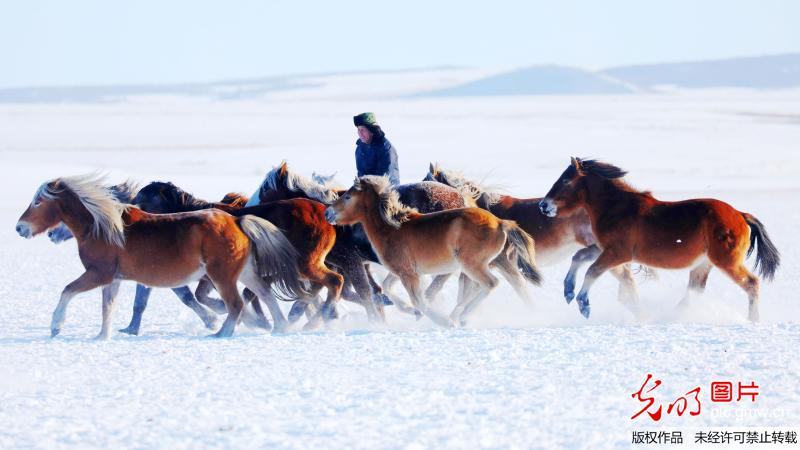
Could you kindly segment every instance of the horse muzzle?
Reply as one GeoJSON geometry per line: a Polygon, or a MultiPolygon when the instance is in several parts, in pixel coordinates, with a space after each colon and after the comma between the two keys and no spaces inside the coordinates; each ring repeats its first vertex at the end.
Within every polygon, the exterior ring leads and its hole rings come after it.
{"type": "Polygon", "coordinates": [[[557,214],[557,207],[552,200],[548,199],[544,199],[539,202],[538,206],[541,212],[548,217],[555,217],[557,214]]]}
{"type": "Polygon", "coordinates": [[[17,223],[17,224],[15,229],[20,236],[24,238],[28,239],[32,238],[33,234],[30,226],[27,222],[21,221],[17,223]]]}

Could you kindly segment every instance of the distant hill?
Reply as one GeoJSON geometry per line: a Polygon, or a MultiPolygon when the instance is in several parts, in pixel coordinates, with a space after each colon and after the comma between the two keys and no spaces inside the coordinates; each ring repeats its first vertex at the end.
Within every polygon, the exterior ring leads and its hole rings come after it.
{"type": "Polygon", "coordinates": [[[534,66],[501,73],[491,69],[447,67],[385,71],[303,74],[202,83],[140,84],[97,86],[29,87],[0,89],[0,103],[88,103],[125,101],[138,98],[179,96],[215,100],[278,99],[282,100],[313,99],[344,100],[407,97],[438,97],[625,94],[651,91],[667,86],[683,89],[722,88],[774,89],[800,87],[800,53],[790,54],[692,62],[625,66],[593,71],[570,67],[550,65],[534,66]]]}
{"type": "Polygon", "coordinates": [[[649,88],[666,85],[685,88],[716,88],[720,87],[759,88],[786,88],[800,86],[800,54],[790,54],[694,62],[627,66],[607,69],[597,72],[638,86],[649,88]]]}
{"type": "Polygon", "coordinates": [[[622,94],[635,92],[634,88],[603,74],[594,73],[575,68],[559,66],[535,66],[527,68],[492,76],[452,87],[433,91],[420,93],[419,96],[501,96],[524,95],[564,95],[587,94],[622,94]]]}
{"type": "Polygon", "coordinates": [[[223,100],[228,99],[248,98],[270,92],[313,86],[312,84],[299,79],[290,79],[283,77],[275,77],[252,80],[243,80],[207,83],[177,84],[156,84],[97,86],[35,87],[0,89],[0,103],[56,103],[60,102],[93,103],[111,102],[130,97],[162,95],[196,96],[223,100]]]}

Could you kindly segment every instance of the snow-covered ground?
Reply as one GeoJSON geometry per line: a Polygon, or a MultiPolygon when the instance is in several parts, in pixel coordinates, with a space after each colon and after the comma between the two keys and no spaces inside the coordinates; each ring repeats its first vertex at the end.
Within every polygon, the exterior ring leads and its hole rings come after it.
{"type": "MultiPolygon", "coordinates": [[[[283,93],[260,100],[220,102],[173,97],[151,97],[110,104],[0,104],[0,274],[0,424],[0,448],[224,448],[228,447],[343,448],[628,448],[632,432],[663,426],[672,429],[797,428],[800,423],[800,364],[795,356],[800,340],[800,247],[795,241],[800,230],[800,91],[695,91],[656,95],[348,100],[324,93],[321,97],[283,93]],[[118,333],[105,343],[92,341],[100,326],[99,293],[91,292],[73,300],[61,337],[49,339],[49,319],[62,287],[82,272],[73,242],[55,246],[43,236],[28,242],[15,234],[13,226],[38,186],[49,178],[98,170],[110,173],[109,180],[170,180],[203,198],[215,199],[232,190],[251,193],[267,170],[285,158],[299,173],[334,173],[344,185],[354,176],[352,115],[374,110],[399,152],[403,181],[421,180],[432,160],[520,196],[541,196],[574,156],[600,157],[630,171],[629,181],[663,199],[715,196],[759,217],[784,255],[775,282],[762,284],[761,325],[746,322],[746,296],[718,272],[712,272],[706,295],[681,314],[673,308],[684,292],[688,273],[660,271],[658,280],[638,278],[649,320],[638,324],[616,301],[616,283],[606,275],[593,287],[593,317],[585,321],[560,295],[567,262],[544,268],[545,285],[533,291],[536,306],[524,308],[505,285],[487,300],[467,329],[446,331],[391,311],[386,329],[368,326],[362,310],[345,304],[346,317],[325,332],[274,336],[240,327],[230,340],[207,340],[200,321],[167,290],[154,290],[139,338],[118,333]],[[629,418],[642,408],[632,397],[650,372],[665,383],[653,393],[663,405],[699,385],[703,411],[696,417],[666,417],[660,422],[629,418]],[[755,382],[760,386],[757,402],[709,403],[709,383],[720,380],[755,382]]],[[[130,317],[134,285],[127,284],[120,293],[115,325],[121,329],[130,317]]],[[[453,304],[456,288],[447,285],[440,308],[453,304]]]]}

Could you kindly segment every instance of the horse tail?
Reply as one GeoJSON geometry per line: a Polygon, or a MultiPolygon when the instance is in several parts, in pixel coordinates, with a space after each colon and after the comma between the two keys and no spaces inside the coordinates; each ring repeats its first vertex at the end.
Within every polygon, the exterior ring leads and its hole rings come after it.
{"type": "Polygon", "coordinates": [[[245,215],[238,218],[238,224],[243,233],[251,240],[251,253],[256,263],[256,267],[260,276],[269,278],[272,283],[274,293],[280,300],[292,300],[309,295],[301,276],[298,265],[299,254],[292,244],[277,227],[268,221],[253,215],[245,215]]]}
{"type": "Polygon", "coordinates": [[[761,277],[769,281],[774,280],[774,275],[780,264],[780,253],[769,237],[763,224],[755,217],[747,213],[742,213],[743,218],[749,226],[751,231],[750,238],[750,246],[747,252],[747,257],[749,257],[757,247],[756,260],[754,267],[754,271],[758,271],[761,277]]]}
{"type": "Polygon", "coordinates": [[[538,286],[541,285],[542,277],[536,266],[534,258],[535,252],[533,238],[514,221],[506,220],[501,220],[501,227],[507,236],[507,241],[506,245],[510,244],[515,250],[518,268],[521,270],[523,277],[533,284],[538,286]]]}

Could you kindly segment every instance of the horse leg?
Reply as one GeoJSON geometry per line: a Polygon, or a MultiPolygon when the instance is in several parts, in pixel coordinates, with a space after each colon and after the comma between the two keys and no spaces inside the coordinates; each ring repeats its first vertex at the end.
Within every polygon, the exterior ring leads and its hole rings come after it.
{"type": "Polygon", "coordinates": [[[428,287],[425,291],[425,298],[429,301],[433,302],[437,297],[437,296],[451,276],[451,274],[442,274],[436,276],[428,287]]]}
{"type": "Polygon", "coordinates": [[[139,284],[137,284],[133,309],[133,314],[129,325],[125,328],[118,330],[121,332],[138,336],[140,327],[141,320],[143,313],[147,306],[150,295],[152,291],[152,288],[139,284]]]}
{"type": "Polygon", "coordinates": [[[571,303],[575,296],[574,291],[576,283],[576,276],[577,272],[586,262],[593,261],[598,257],[601,251],[595,244],[577,251],[572,258],[572,261],[566,277],[564,281],[564,294],[567,304],[571,303]]]}
{"type": "Polygon", "coordinates": [[[499,280],[489,271],[488,267],[467,268],[469,278],[475,281],[479,286],[478,290],[470,301],[466,305],[459,316],[458,321],[460,326],[465,326],[467,317],[472,313],[499,284],[499,280]]]}
{"type": "Polygon", "coordinates": [[[51,323],[51,337],[57,336],[60,332],[64,322],[67,308],[72,298],[79,293],[85,292],[111,282],[112,278],[109,276],[104,276],[94,271],[86,271],[79,277],[64,288],[57,306],[53,313],[51,323]]]}
{"type": "MultiPolygon", "coordinates": [[[[336,319],[336,305],[340,297],[344,282],[344,277],[321,264],[319,267],[309,267],[306,276],[314,282],[323,285],[327,290],[325,302],[322,307],[322,315],[324,320],[336,319]]],[[[374,301],[365,302],[365,307],[371,320],[374,320],[378,315],[374,301]]]]}
{"type": "MultiPolygon", "coordinates": [[[[372,297],[373,291],[369,280],[371,276],[366,269],[366,265],[359,261],[353,261],[351,263],[341,266],[345,276],[356,291],[360,298],[360,303],[367,311],[368,317],[370,307],[374,306],[374,310],[377,314],[376,319],[381,322],[385,321],[384,301],[372,297]]],[[[399,304],[395,302],[396,307],[399,304]]]]}
{"type": "Polygon", "coordinates": [[[237,323],[244,307],[244,303],[238,291],[235,280],[225,281],[212,278],[227,307],[228,314],[221,328],[216,333],[210,336],[219,338],[232,336],[237,323]]]}
{"type": "Polygon", "coordinates": [[[200,317],[207,329],[212,330],[218,326],[218,322],[215,316],[213,315],[197,301],[188,286],[177,287],[171,290],[176,294],[183,304],[190,308],[199,317],[200,317]]]}
{"type": "Polygon", "coordinates": [[[115,307],[115,302],[119,289],[120,284],[119,280],[107,285],[102,288],[102,324],[100,333],[95,338],[95,340],[108,340],[110,337],[110,332],[112,317],[115,307]]]}
{"type": "Polygon", "coordinates": [[[372,295],[373,301],[379,302],[383,305],[392,305],[393,303],[391,299],[385,294],[383,289],[379,283],[375,280],[369,268],[369,264],[364,263],[364,269],[372,291],[372,295]]]}
{"type": "Polygon", "coordinates": [[[195,297],[199,302],[218,314],[223,314],[227,313],[225,303],[220,299],[214,298],[209,295],[214,288],[213,283],[206,277],[204,277],[199,280],[195,293],[195,297]]]}
{"type": "Polygon", "coordinates": [[[318,294],[324,286],[312,282],[309,292],[309,296],[303,299],[299,299],[293,303],[287,318],[290,325],[295,324],[305,314],[310,320],[314,313],[316,313],[318,309],[317,307],[321,301],[318,294]]]}
{"type": "Polygon", "coordinates": [[[758,278],[747,269],[743,264],[740,263],[734,266],[723,267],[717,266],[723,271],[730,276],[733,281],[738,285],[747,293],[749,303],[748,316],[748,320],[754,323],[760,321],[759,307],[759,287],[760,283],[758,278]]]}
{"type": "Polygon", "coordinates": [[[413,273],[400,275],[400,279],[404,287],[412,300],[413,305],[424,315],[429,318],[438,325],[448,328],[453,328],[453,323],[449,319],[430,309],[424,297],[420,287],[420,279],[418,275],[413,273]]]}
{"type": "MultiPolygon", "coordinates": [[[[390,272],[389,272],[384,279],[381,285],[382,290],[385,295],[390,295],[392,287],[394,286],[399,279],[398,276],[390,272]]],[[[371,274],[367,271],[370,277],[371,279],[371,274]]]]}
{"type": "Polygon", "coordinates": [[[611,274],[619,281],[618,297],[618,301],[627,309],[632,313],[637,320],[642,319],[642,313],[638,293],[631,269],[630,264],[624,264],[610,269],[611,274]]]}
{"type": "Polygon", "coordinates": [[[689,277],[689,281],[685,295],[678,305],[678,308],[684,309],[684,308],[688,307],[690,299],[696,294],[697,295],[701,294],[705,289],[710,272],[713,266],[710,262],[703,262],[691,270],[689,277]]]}
{"type": "Polygon", "coordinates": [[[619,253],[609,249],[604,249],[599,256],[586,272],[582,287],[577,297],[578,306],[581,313],[587,319],[590,314],[590,306],[588,293],[594,283],[603,273],[612,268],[630,261],[630,257],[620,256],[619,253]]]}
{"type": "Polygon", "coordinates": [[[288,324],[271,289],[271,280],[265,277],[260,276],[253,261],[249,260],[240,275],[239,280],[248,288],[253,291],[258,298],[266,304],[273,318],[273,333],[282,333],[287,330],[288,324]]]}
{"type": "Polygon", "coordinates": [[[241,318],[245,325],[252,328],[257,328],[264,329],[268,331],[272,329],[272,327],[265,315],[258,298],[254,292],[247,288],[242,291],[242,296],[245,304],[241,318]],[[250,312],[247,306],[248,304],[252,307],[253,313],[250,312]]]}
{"type": "Polygon", "coordinates": [[[463,271],[459,276],[459,285],[457,303],[455,307],[449,316],[452,322],[456,323],[466,307],[468,305],[478,292],[475,288],[474,283],[463,271]]]}

